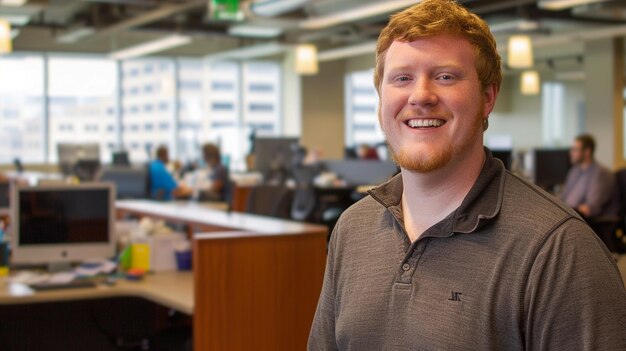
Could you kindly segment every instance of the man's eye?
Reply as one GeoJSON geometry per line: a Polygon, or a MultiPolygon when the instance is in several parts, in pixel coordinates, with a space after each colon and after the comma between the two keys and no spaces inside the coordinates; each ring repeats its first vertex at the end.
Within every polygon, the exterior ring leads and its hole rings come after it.
{"type": "Polygon", "coordinates": [[[405,76],[401,77],[400,76],[397,80],[402,82],[409,81],[409,78],[405,76]]]}
{"type": "Polygon", "coordinates": [[[443,74],[438,77],[439,80],[452,80],[453,78],[453,76],[448,74],[443,74]]]}

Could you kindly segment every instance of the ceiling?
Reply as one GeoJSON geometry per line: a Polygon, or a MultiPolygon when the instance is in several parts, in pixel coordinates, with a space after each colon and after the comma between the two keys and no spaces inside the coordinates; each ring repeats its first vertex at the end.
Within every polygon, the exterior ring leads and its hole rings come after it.
{"type": "MultiPolygon", "coordinates": [[[[204,56],[263,43],[292,44],[306,42],[317,44],[319,52],[375,41],[389,14],[418,1],[388,0],[241,0],[244,18],[240,21],[213,20],[211,0],[30,0],[21,6],[10,6],[6,3],[14,0],[0,0],[0,17],[13,16],[14,20],[22,20],[22,24],[14,24],[13,28],[20,31],[13,41],[13,51],[36,51],[104,54],[175,33],[192,36],[192,43],[157,53],[161,56],[204,56]],[[275,37],[261,38],[249,35],[232,36],[228,31],[243,24],[256,26],[254,33],[259,34],[264,29],[280,31],[275,37]],[[274,5],[285,5],[283,10],[268,15],[274,5]]],[[[537,59],[553,64],[548,58],[576,58],[582,51],[582,39],[601,38],[626,35],[626,1],[606,1],[558,11],[553,11],[540,8],[537,0],[461,0],[460,2],[488,21],[501,47],[506,47],[506,38],[513,33],[525,32],[533,36],[537,59]]]]}

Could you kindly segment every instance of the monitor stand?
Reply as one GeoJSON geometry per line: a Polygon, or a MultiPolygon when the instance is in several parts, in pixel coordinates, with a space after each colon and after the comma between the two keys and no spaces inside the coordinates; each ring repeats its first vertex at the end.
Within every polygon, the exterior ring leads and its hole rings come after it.
{"type": "Polygon", "coordinates": [[[50,273],[64,272],[71,271],[73,268],[71,262],[66,262],[68,261],[62,262],[59,261],[55,262],[49,262],[47,265],[47,271],[50,273]]]}

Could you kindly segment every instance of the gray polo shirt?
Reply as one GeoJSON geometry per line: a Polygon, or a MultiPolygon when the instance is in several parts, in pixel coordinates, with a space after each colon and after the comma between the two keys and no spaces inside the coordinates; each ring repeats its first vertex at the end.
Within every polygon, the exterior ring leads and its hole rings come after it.
{"type": "Polygon", "coordinates": [[[480,176],[460,207],[446,218],[426,231],[418,240],[411,244],[404,230],[401,206],[402,180],[400,176],[371,191],[370,195],[345,211],[335,228],[330,243],[324,284],[309,339],[308,350],[626,350],[626,294],[620,275],[610,254],[598,238],[575,213],[546,193],[505,171],[501,163],[488,155],[480,176]]]}

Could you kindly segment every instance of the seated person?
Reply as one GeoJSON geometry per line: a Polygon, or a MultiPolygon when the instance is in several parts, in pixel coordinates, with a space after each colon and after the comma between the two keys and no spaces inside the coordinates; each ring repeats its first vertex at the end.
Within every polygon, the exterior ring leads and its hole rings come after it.
{"type": "Polygon", "coordinates": [[[212,143],[208,143],[202,146],[202,150],[203,158],[206,164],[206,169],[201,173],[204,178],[197,183],[197,187],[199,191],[198,199],[208,201],[224,201],[226,198],[225,189],[226,191],[226,185],[229,180],[228,169],[221,163],[221,153],[219,147],[212,143]]]}
{"type": "Polygon", "coordinates": [[[150,197],[159,200],[170,200],[175,197],[187,197],[191,195],[191,189],[183,185],[179,185],[171,173],[167,170],[167,166],[169,159],[168,150],[166,146],[162,145],[157,148],[156,153],[156,159],[149,163],[150,189],[150,197]]]}
{"type": "Polygon", "coordinates": [[[360,144],[357,150],[357,155],[359,159],[368,160],[378,160],[380,159],[377,152],[376,148],[366,144],[360,144]]]}
{"type": "Polygon", "coordinates": [[[610,171],[598,163],[594,157],[595,145],[595,141],[591,135],[580,135],[575,139],[570,151],[570,160],[572,167],[567,176],[563,192],[560,194],[560,198],[569,206],[573,208],[585,218],[590,218],[604,216],[616,216],[618,213],[618,205],[614,201],[616,190],[615,177],[610,171]]]}

